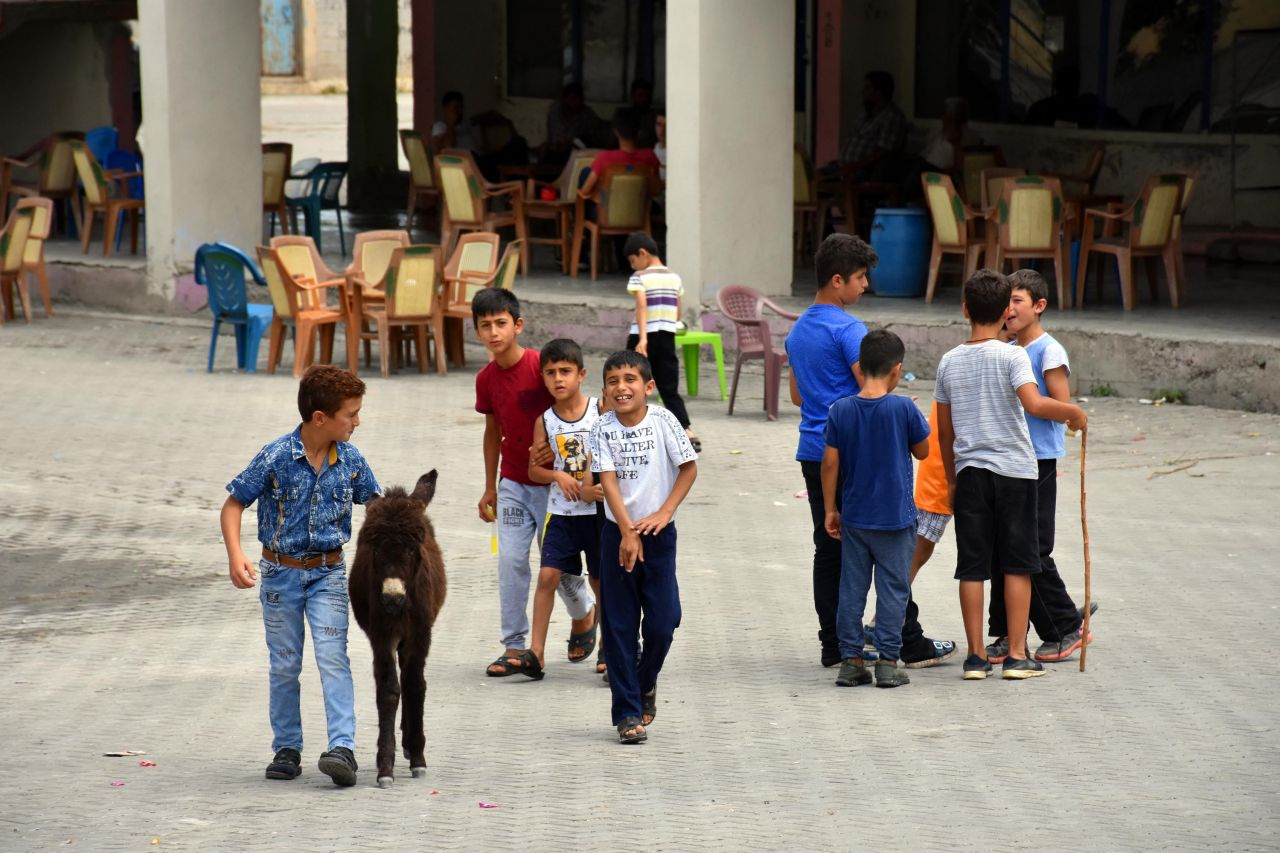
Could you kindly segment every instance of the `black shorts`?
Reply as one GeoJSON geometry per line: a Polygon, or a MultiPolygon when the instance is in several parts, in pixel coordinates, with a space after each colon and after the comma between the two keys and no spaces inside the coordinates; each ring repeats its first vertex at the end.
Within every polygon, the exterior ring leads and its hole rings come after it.
{"type": "Polygon", "coordinates": [[[954,501],[954,527],[958,555],[955,579],[965,581],[984,581],[990,579],[993,565],[1007,574],[1029,575],[1040,572],[1037,525],[1037,480],[1005,477],[983,468],[967,467],[957,474],[954,501]]]}
{"type": "Polygon", "coordinates": [[[594,578],[599,577],[600,533],[596,515],[565,516],[552,514],[548,519],[543,537],[541,551],[541,566],[580,576],[582,572],[581,556],[585,553],[588,575],[594,578]]]}

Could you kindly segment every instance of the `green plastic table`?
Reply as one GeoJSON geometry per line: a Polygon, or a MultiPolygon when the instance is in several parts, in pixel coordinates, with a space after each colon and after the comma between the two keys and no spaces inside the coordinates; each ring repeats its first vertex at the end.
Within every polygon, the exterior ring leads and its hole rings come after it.
{"type": "Polygon", "coordinates": [[[718,374],[720,395],[722,400],[728,399],[721,334],[703,331],[686,331],[676,335],[674,341],[676,346],[681,348],[685,368],[687,392],[689,396],[698,396],[699,381],[700,347],[706,345],[712,346],[718,374]]]}

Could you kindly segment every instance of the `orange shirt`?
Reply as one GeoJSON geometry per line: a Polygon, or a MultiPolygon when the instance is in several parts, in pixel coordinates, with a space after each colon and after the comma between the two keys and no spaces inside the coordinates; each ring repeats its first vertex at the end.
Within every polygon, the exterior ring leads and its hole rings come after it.
{"type": "Polygon", "coordinates": [[[915,494],[914,498],[917,509],[938,514],[951,515],[952,511],[948,501],[948,486],[941,456],[938,428],[938,411],[936,401],[932,406],[929,418],[930,433],[929,440],[929,456],[919,463],[916,475],[915,494]]]}

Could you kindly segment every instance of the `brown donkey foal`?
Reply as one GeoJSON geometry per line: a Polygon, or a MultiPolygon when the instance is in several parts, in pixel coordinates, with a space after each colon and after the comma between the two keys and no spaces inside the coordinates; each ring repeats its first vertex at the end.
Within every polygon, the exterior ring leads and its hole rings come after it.
{"type": "Polygon", "coordinates": [[[390,488],[383,496],[368,503],[349,580],[350,601],[357,621],[371,642],[379,721],[377,760],[377,784],[384,788],[392,786],[395,757],[395,721],[397,705],[401,706],[402,746],[414,777],[426,776],[424,721],[425,671],[433,624],[446,596],[446,576],[442,558],[426,509],[435,492],[438,473],[434,469],[421,477],[410,495],[401,487],[390,488]]]}

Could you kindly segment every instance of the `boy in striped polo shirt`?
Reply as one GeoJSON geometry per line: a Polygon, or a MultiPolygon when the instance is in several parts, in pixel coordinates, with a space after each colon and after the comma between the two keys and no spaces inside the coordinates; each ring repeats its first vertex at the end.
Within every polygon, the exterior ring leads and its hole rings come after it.
{"type": "Polygon", "coordinates": [[[634,231],[627,239],[624,250],[633,273],[626,288],[636,299],[635,319],[631,325],[626,347],[646,357],[650,363],[654,380],[664,406],[674,414],[686,433],[695,451],[701,452],[701,440],[693,433],[687,408],[679,393],[679,364],[674,341],[681,315],[682,282],[679,276],[666,267],[659,256],[657,244],[649,234],[634,231]]]}

